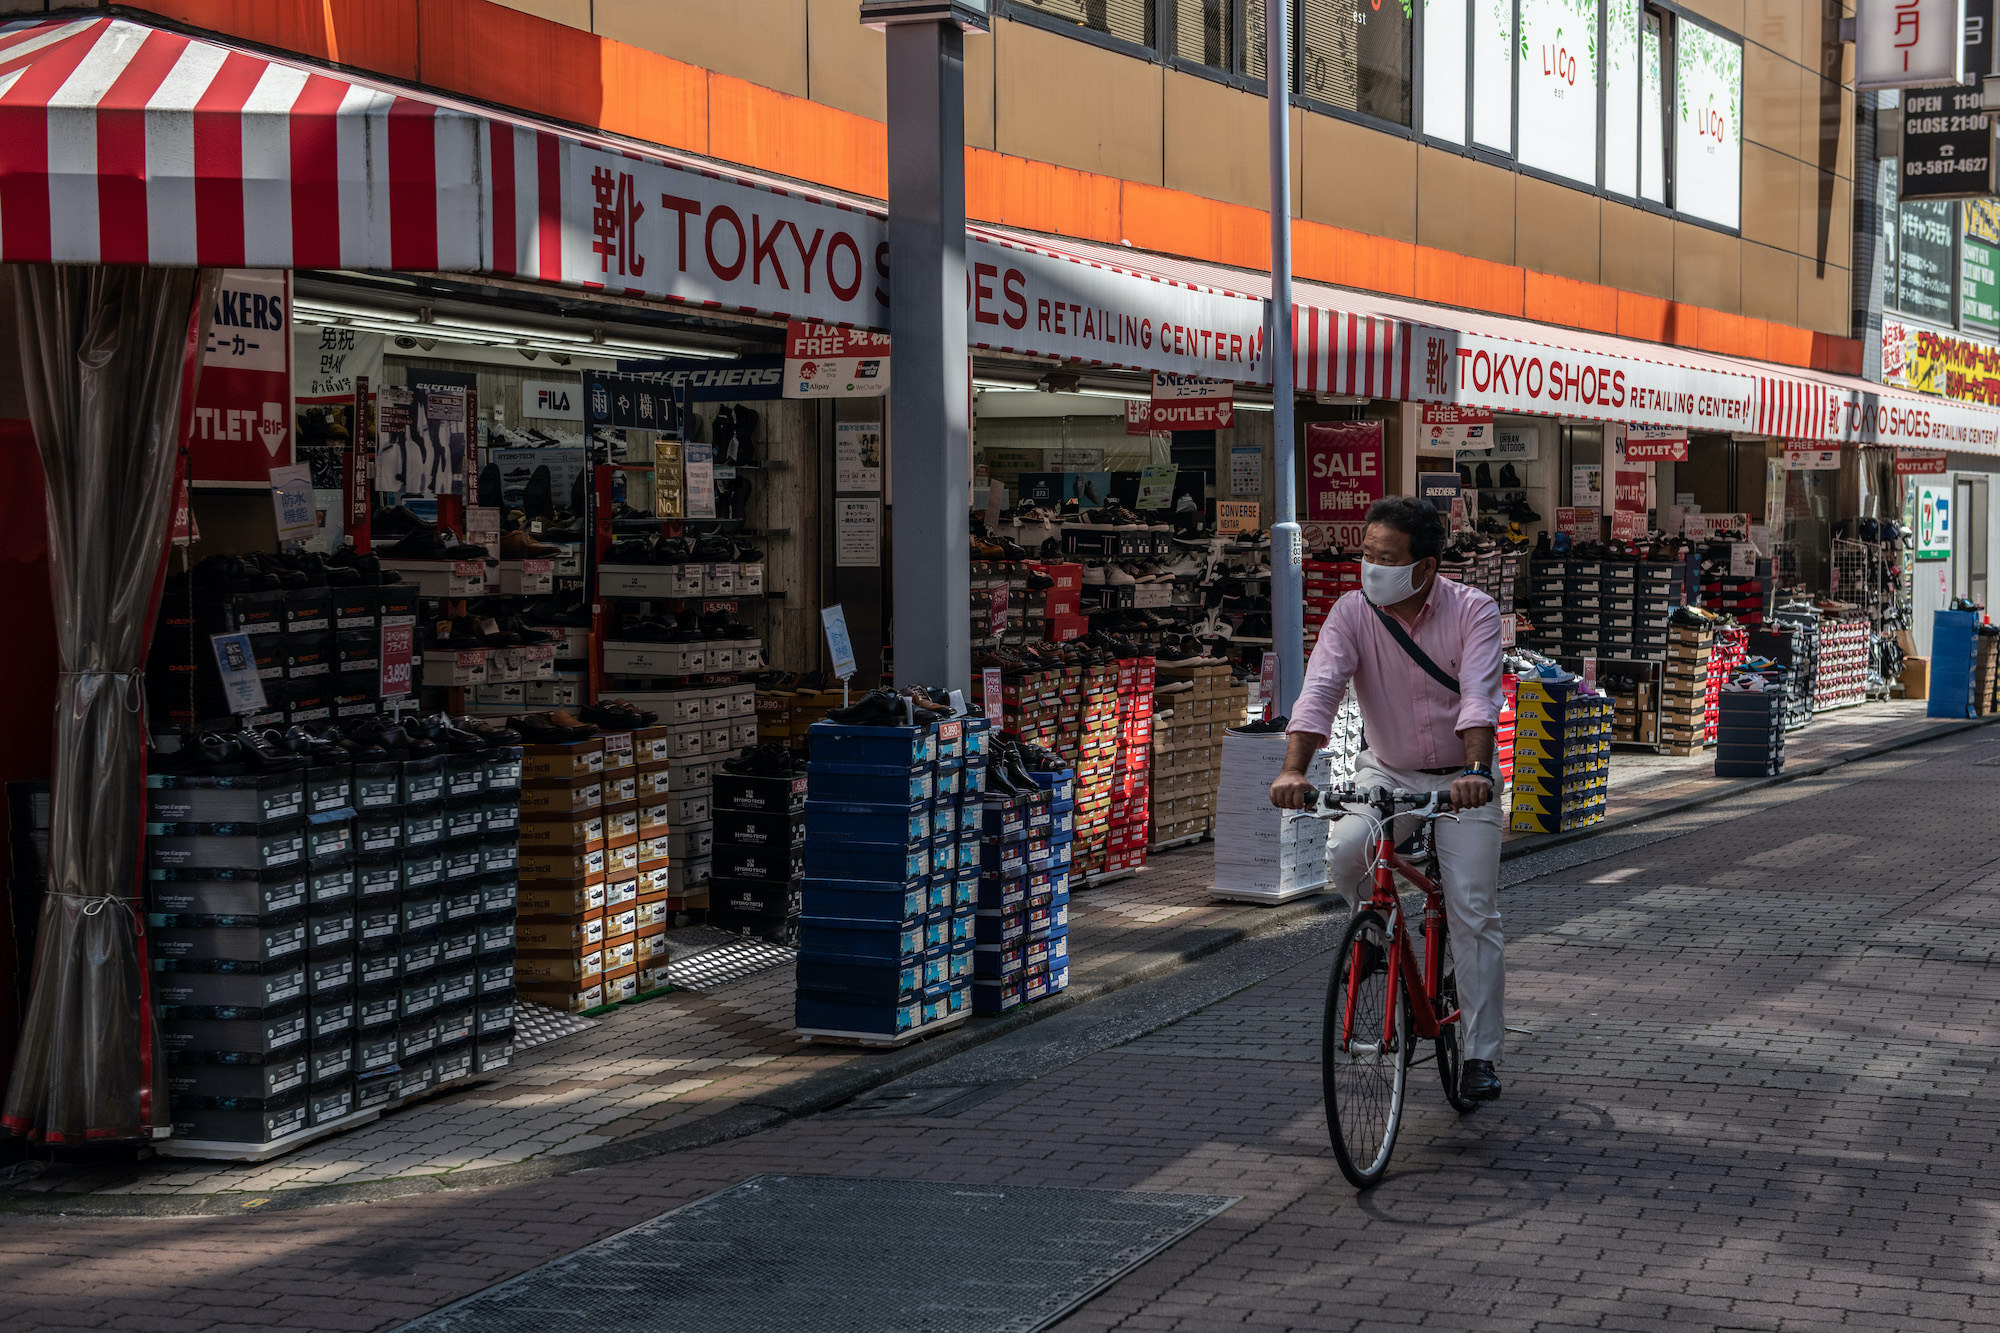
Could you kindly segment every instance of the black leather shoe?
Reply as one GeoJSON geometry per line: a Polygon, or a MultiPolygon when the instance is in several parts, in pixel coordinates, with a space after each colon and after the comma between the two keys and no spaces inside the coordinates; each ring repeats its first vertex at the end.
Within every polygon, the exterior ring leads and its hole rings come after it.
{"type": "Polygon", "coordinates": [[[1467,1059],[1462,1065],[1459,1093],[1462,1100],[1489,1101],[1499,1098],[1503,1087],[1491,1061],[1467,1059]]]}

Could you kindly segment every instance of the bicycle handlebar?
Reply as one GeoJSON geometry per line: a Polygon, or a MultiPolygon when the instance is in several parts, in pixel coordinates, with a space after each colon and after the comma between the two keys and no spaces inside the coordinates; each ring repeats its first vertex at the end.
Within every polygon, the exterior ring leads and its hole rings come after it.
{"type": "Polygon", "coordinates": [[[1449,789],[1424,792],[1378,786],[1357,788],[1352,784],[1322,789],[1317,814],[1345,814],[1339,807],[1348,804],[1372,805],[1384,818],[1413,814],[1423,818],[1437,818],[1451,814],[1455,808],[1449,789]]]}

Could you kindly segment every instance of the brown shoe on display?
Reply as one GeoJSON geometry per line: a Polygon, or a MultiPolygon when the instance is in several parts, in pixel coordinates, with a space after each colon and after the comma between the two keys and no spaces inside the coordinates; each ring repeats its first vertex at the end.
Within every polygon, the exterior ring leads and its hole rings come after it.
{"type": "Polygon", "coordinates": [[[558,726],[574,729],[577,739],[584,739],[597,734],[598,728],[595,724],[582,720],[568,710],[559,708],[550,711],[547,717],[558,726]]]}
{"type": "Polygon", "coordinates": [[[561,548],[541,543],[525,531],[519,529],[502,533],[499,544],[500,557],[504,559],[537,559],[546,558],[559,554],[561,548]]]}

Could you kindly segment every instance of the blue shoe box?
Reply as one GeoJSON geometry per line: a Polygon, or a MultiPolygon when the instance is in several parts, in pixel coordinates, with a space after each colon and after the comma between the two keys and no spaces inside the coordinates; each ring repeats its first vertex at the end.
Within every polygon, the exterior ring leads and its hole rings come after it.
{"type": "Polygon", "coordinates": [[[1021,911],[1028,902],[1030,877],[1024,876],[1005,878],[994,876],[981,876],[977,882],[976,904],[979,909],[998,912],[1021,911]]]}
{"type": "Polygon", "coordinates": [[[1026,837],[1028,812],[1023,802],[1009,798],[993,796],[983,798],[982,817],[974,827],[985,837],[999,843],[1016,842],[1026,837]]]}
{"type": "Polygon", "coordinates": [[[795,1014],[797,1025],[802,1028],[887,1036],[895,1036],[919,1026],[923,1020],[923,1001],[913,1000],[891,1004],[858,999],[830,992],[809,991],[801,989],[796,997],[795,1014]]]}
{"type": "Polygon", "coordinates": [[[921,921],[937,904],[933,901],[934,883],[923,879],[915,881],[878,881],[809,877],[803,881],[802,911],[809,916],[835,918],[900,926],[921,921]]]}
{"type": "Polygon", "coordinates": [[[805,913],[801,915],[801,952],[831,957],[887,963],[918,957],[925,951],[925,925],[908,923],[891,924],[879,921],[805,913]]]}
{"type": "Polygon", "coordinates": [[[840,764],[916,766],[932,762],[939,757],[938,738],[931,726],[853,726],[823,721],[809,727],[810,752],[814,760],[840,764]]]}
{"type": "Polygon", "coordinates": [[[988,875],[1004,879],[1018,877],[1027,872],[1026,842],[1007,844],[985,844],[982,848],[981,869],[988,875]]]}
{"type": "Polygon", "coordinates": [[[1012,944],[1022,940],[1025,932],[1024,914],[1021,910],[1005,911],[993,911],[979,910],[976,915],[975,938],[980,945],[1012,944]]]}
{"type": "Polygon", "coordinates": [[[809,838],[805,847],[805,874],[812,878],[848,879],[907,882],[924,880],[931,872],[932,849],[928,840],[916,843],[833,842],[809,838]]]}
{"type": "Polygon", "coordinates": [[[1020,975],[1025,970],[1025,946],[1017,942],[1012,944],[976,945],[973,954],[973,976],[984,979],[1004,979],[1020,975]]]}
{"type": "MultiPolygon", "coordinates": [[[[827,842],[859,842],[883,844],[902,842],[913,844],[926,841],[942,829],[933,828],[933,805],[926,801],[915,801],[905,804],[876,804],[839,800],[808,799],[805,809],[805,828],[808,839],[827,842]]],[[[946,807],[952,811],[952,824],[956,825],[956,807],[946,807]]]]}
{"type": "Polygon", "coordinates": [[[975,979],[972,983],[972,1009],[975,1015],[997,1015],[1019,1007],[1022,1002],[1023,985],[1020,976],[1007,979],[975,979]]]}
{"type": "Polygon", "coordinates": [[[813,761],[807,764],[809,801],[815,799],[872,804],[905,806],[930,800],[938,793],[932,768],[926,764],[910,766],[813,761]]]}

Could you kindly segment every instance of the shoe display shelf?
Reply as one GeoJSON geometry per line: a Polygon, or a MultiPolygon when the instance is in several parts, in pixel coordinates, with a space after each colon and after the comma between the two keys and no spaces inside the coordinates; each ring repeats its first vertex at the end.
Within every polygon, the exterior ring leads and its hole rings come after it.
{"type": "Polygon", "coordinates": [[[376,763],[335,763],[242,776],[148,775],[146,853],[150,984],[167,1056],[174,1134],[154,1145],[162,1155],[238,1161],[261,1161],[509,1065],[513,1059],[517,828],[521,758],[519,747],[493,746],[486,750],[376,763]]]}
{"type": "Polygon", "coordinates": [[[1933,612],[1927,717],[1965,718],[1978,715],[1979,696],[1975,693],[1983,641],[1989,638],[1980,634],[1980,616],[1973,611],[1941,610],[1933,612]]]}
{"type": "Polygon", "coordinates": [[[1772,561],[1758,556],[1753,563],[1753,574],[1731,575],[1732,542],[1709,543],[1701,563],[1701,604],[1708,609],[1730,617],[1745,627],[1767,627],[1774,611],[1772,561]]]}
{"type": "MultiPolygon", "coordinates": [[[[1190,666],[1157,666],[1153,702],[1149,827],[1149,852],[1194,843],[1213,835],[1220,776],[1220,748],[1223,731],[1248,722],[1249,685],[1234,681],[1227,663],[1206,663],[1190,666]]],[[[1343,703],[1342,720],[1353,711],[1343,703]]]]}
{"type": "Polygon", "coordinates": [[[1068,919],[1075,810],[1073,775],[1068,769],[1031,774],[1038,790],[1014,795],[988,792],[983,803],[972,966],[972,1009],[977,1014],[998,1014],[1067,990],[1069,972],[1068,919]]]}
{"type": "Polygon", "coordinates": [[[1817,713],[1866,703],[1870,631],[1868,620],[1858,612],[1841,618],[1829,616],[1821,621],[1818,639],[1818,659],[1814,682],[1813,712],[1817,713]]]}
{"type": "Polygon", "coordinates": [[[900,1045],[957,1025],[969,1017],[985,822],[986,718],[964,718],[902,726],[861,726],[818,721],[810,730],[811,754],[804,778],[801,906],[795,1018],[801,1038],[878,1046],[900,1045]]]}
{"type": "Polygon", "coordinates": [[[1509,828],[1520,833],[1554,833],[1585,827],[1601,820],[1605,813],[1613,716],[1612,700],[1605,695],[1581,693],[1581,680],[1521,679],[1517,692],[1516,757],[1509,828]]]}

